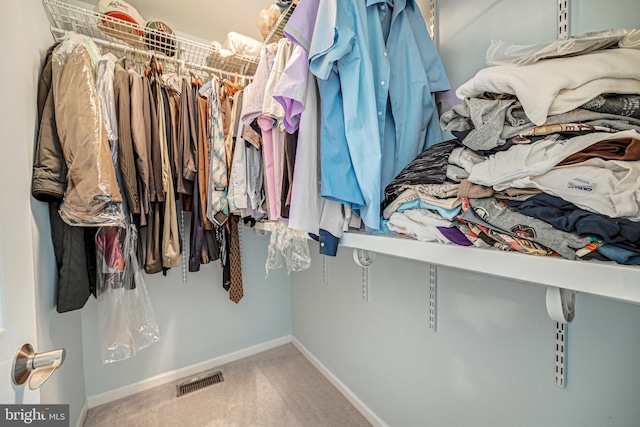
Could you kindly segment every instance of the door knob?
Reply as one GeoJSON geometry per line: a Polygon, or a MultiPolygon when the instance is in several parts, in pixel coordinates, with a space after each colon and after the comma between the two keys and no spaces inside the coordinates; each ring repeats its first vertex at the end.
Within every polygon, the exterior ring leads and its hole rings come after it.
{"type": "Polygon", "coordinates": [[[27,343],[22,346],[17,352],[14,358],[13,365],[13,382],[17,385],[22,385],[29,379],[29,388],[34,390],[40,387],[64,361],[66,352],[64,348],[54,350],[42,353],[35,353],[32,345],[27,343]]]}

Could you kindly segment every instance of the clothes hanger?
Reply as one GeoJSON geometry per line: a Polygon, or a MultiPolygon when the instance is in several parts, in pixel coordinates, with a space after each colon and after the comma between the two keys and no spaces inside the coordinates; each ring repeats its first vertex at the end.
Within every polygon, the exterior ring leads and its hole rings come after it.
{"type": "Polygon", "coordinates": [[[208,80],[199,90],[200,95],[205,96],[206,96],[206,93],[213,85],[214,76],[212,72],[210,72],[208,78],[208,80]]]}
{"type": "Polygon", "coordinates": [[[237,92],[243,89],[243,86],[239,84],[238,79],[238,74],[236,71],[235,75],[234,80],[233,82],[227,79],[223,79],[222,82],[225,86],[225,90],[226,90],[228,94],[233,95],[237,92]]]}
{"type": "Polygon", "coordinates": [[[200,77],[193,71],[190,71],[190,80],[192,85],[198,88],[201,88],[204,84],[204,83],[200,77]]]}
{"type": "Polygon", "coordinates": [[[150,60],[149,64],[147,66],[145,73],[146,76],[149,77],[159,78],[163,73],[163,66],[158,60],[155,55],[153,55],[150,60]]]}

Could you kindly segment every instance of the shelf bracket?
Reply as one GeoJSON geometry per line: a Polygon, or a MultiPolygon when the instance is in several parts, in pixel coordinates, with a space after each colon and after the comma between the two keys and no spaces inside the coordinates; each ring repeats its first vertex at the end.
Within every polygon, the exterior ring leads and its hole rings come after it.
{"type": "Polygon", "coordinates": [[[558,14],[557,19],[558,39],[566,39],[569,37],[570,27],[570,0],[558,0],[558,14]]]}
{"type": "Polygon", "coordinates": [[[354,261],[357,265],[361,267],[366,268],[370,267],[373,263],[375,259],[375,252],[370,251],[362,249],[357,249],[353,249],[353,255],[354,261]]]}
{"type": "Polygon", "coordinates": [[[325,255],[323,258],[323,277],[324,283],[326,286],[329,282],[328,277],[328,265],[327,258],[325,255]]]}
{"type": "Polygon", "coordinates": [[[554,371],[556,385],[562,388],[565,388],[566,380],[566,364],[567,354],[566,356],[567,346],[568,324],[556,322],[555,356],[554,371]]]}
{"type": "Polygon", "coordinates": [[[375,252],[373,252],[361,249],[353,249],[353,254],[354,262],[362,268],[362,297],[364,302],[368,302],[369,298],[369,267],[373,264],[375,257],[375,252]]]}
{"type": "Polygon", "coordinates": [[[437,268],[436,264],[430,264],[429,269],[429,323],[431,331],[435,332],[437,328],[437,268]]]}
{"type": "Polygon", "coordinates": [[[555,359],[554,368],[555,382],[557,386],[564,388],[566,383],[566,372],[568,325],[574,318],[575,314],[575,303],[576,291],[553,287],[547,288],[546,303],[549,316],[556,322],[555,343],[555,359]]]}
{"type": "Polygon", "coordinates": [[[438,44],[436,38],[437,37],[436,28],[436,0],[428,0],[428,12],[427,16],[428,16],[427,28],[432,40],[437,47],[438,44]]]}
{"type": "Polygon", "coordinates": [[[565,324],[569,323],[574,319],[575,313],[575,301],[576,293],[575,291],[554,287],[547,287],[546,300],[547,311],[552,320],[556,321],[556,322],[565,324]]]}

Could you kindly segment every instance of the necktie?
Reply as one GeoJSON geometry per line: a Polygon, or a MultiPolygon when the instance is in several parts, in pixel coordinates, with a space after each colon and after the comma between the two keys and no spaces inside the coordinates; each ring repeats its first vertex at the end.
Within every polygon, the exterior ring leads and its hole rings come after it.
{"type": "Polygon", "coordinates": [[[208,187],[208,194],[209,198],[207,208],[207,217],[216,224],[221,225],[226,222],[228,214],[227,185],[227,175],[226,152],[222,120],[222,116],[219,104],[218,95],[217,91],[212,91],[209,97],[210,120],[209,127],[209,132],[211,152],[209,184],[208,187]]]}
{"type": "Polygon", "coordinates": [[[230,224],[231,231],[230,236],[230,247],[229,258],[231,274],[230,280],[229,297],[233,302],[237,303],[242,299],[243,295],[242,265],[241,260],[241,253],[239,231],[239,217],[232,214],[230,224]]]}

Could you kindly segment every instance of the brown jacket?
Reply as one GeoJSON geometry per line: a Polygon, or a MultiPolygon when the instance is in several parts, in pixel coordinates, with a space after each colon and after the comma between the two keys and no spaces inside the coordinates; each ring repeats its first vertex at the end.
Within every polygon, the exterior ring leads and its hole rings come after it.
{"type": "Polygon", "coordinates": [[[143,81],[141,76],[133,69],[129,69],[130,106],[131,116],[131,132],[137,172],[141,211],[141,218],[140,225],[146,225],[146,220],[145,216],[149,213],[149,203],[150,199],[149,192],[150,161],[147,149],[145,120],[143,104],[143,81]]]}
{"type": "Polygon", "coordinates": [[[122,178],[122,185],[129,209],[132,214],[141,214],[140,202],[133,149],[129,79],[129,75],[120,60],[115,64],[114,85],[114,94],[117,117],[118,117],[118,162],[122,178]]]}
{"type": "Polygon", "coordinates": [[[209,166],[210,150],[207,134],[207,120],[208,100],[200,96],[197,97],[198,107],[198,153],[197,157],[198,163],[198,183],[200,195],[200,202],[202,214],[204,230],[213,230],[214,226],[207,216],[207,207],[209,175],[210,170],[209,166]]]}
{"type": "Polygon", "coordinates": [[[67,185],[67,168],[64,159],[56,125],[52,83],[52,51],[47,55],[38,88],[37,100],[38,114],[40,125],[34,159],[32,186],[32,196],[38,200],[49,202],[61,202],[67,185]]]}

